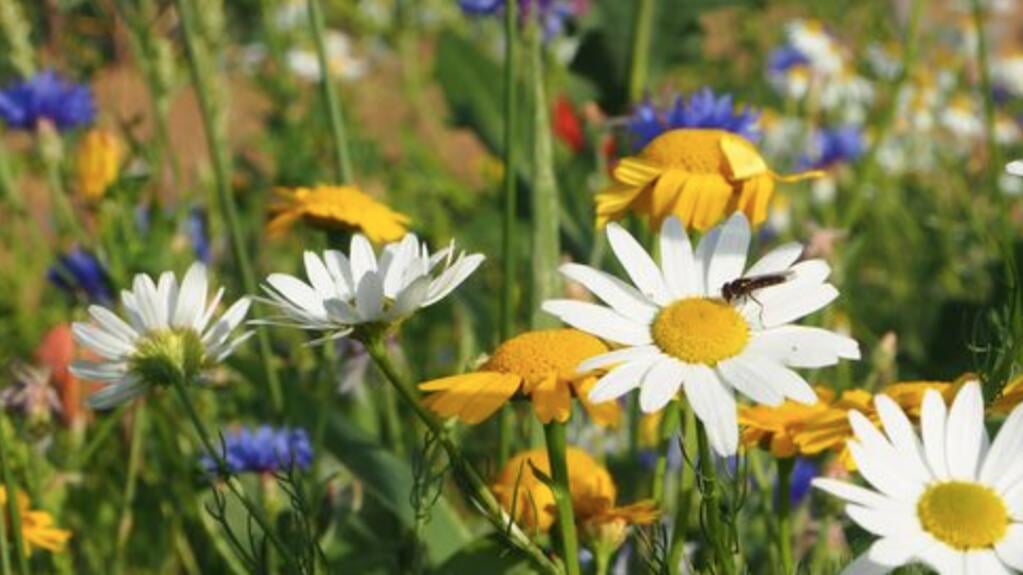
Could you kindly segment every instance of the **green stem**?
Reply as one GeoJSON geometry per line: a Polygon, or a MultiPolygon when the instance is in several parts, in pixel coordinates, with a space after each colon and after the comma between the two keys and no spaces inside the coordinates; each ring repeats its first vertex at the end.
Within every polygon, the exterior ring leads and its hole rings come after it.
{"type": "MultiPolygon", "coordinates": [[[[505,111],[503,197],[502,242],[501,250],[503,269],[500,303],[500,341],[510,339],[514,331],[515,316],[514,295],[516,263],[514,231],[517,211],[516,194],[516,180],[518,165],[518,148],[515,137],[518,111],[517,93],[518,57],[518,19],[517,0],[505,0],[505,68],[504,103],[505,111]]],[[[514,411],[506,406],[499,412],[499,431],[498,468],[502,467],[509,457],[514,429],[514,411]]]]}
{"type": "MultiPolygon", "coordinates": [[[[668,555],[668,569],[670,575],[678,575],[684,552],[686,537],[695,491],[695,480],[696,470],[684,461],[679,472],[679,481],[675,512],[668,555]]],[[[696,419],[693,411],[685,400],[680,400],[678,406],[684,426],[683,439],[685,453],[690,455],[697,452],[696,439],[696,419]]]]}
{"type": "Polygon", "coordinates": [[[146,411],[144,402],[140,402],[135,413],[129,451],[128,469],[124,492],[124,500],[119,522],[116,542],[114,563],[112,573],[119,574],[123,572],[126,549],[133,523],[133,515],[132,510],[135,499],[138,474],[140,470],[146,411]]]}
{"type": "Polygon", "coordinates": [[[269,540],[289,565],[295,563],[287,546],[274,532],[259,506],[250,500],[239,481],[234,477],[230,475],[230,469],[220,448],[216,447],[212,440],[210,435],[198,414],[188,394],[185,382],[177,381],[172,385],[186,411],[187,415],[200,439],[203,449],[215,462],[217,469],[217,475],[222,479],[229,489],[243,505],[269,540]]]}
{"type": "Polygon", "coordinates": [[[717,568],[716,572],[725,575],[735,575],[735,566],[728,535],[721,511],[721,494],[718,483],[715,458],[710,449],[705,428],[701,423],[697,428],[697,439],[699,454],[699,472],[701,476],[703,487],[703,504],[706,515],[707,538],[713,548],[715,564],[717,568]]]}
{"type": "MultiPolygon", "coordinates": [[[[204,130],[213,166],[218,201],[229,233],[232,252],[240,272],[241,283],[246,293],[255,294],[257,287],[231,188],[231,169],[225,130],[225,120],[221,106],[217,105],[213,96],[212,74],[209,69],[209,57],[199,45],[200,41],[189,0],[175,0],[183,29],[191,74],[199,101],[204,130]]],[[[257,330],[259,349],[268,383],[272,403],[276,412],[283,411],[283,398],[267,330],[257,330]]]]}
{"type": "Polygon", "coordinates": [[[557,181],[554,171],[552,138],[544,75],[543,48],[542,35],[535,17],[531,18],[526,33],[530,59],[529,71],[531,76],[533,112],[533,159],[532,182],[532,304],[531,325],[535,328],[558,326],[556,319],[540,310],[545,300],[557,297],[559,289],[558,261],[560,257],[559,232],[559,195],[557,181]]]}
{"type": "Polygon", "coordinates": [[[36,132],[36,142],[39,154],[45,169],[46,173],[51,202],[51,207],[55,216],[56,229],[58,237],[62,239],[70,237],[82,244],[86,243],[87,239],[77,220],[70,198],[67,193],[64,184],[62,170],[63,142],[54,125],[43,123],[36,132]]]}
{"type": "Polygon", "coordinates": [[[999,175],[1002,169],[1002,163],[996,138],[996,129],[995,106],[989,62],[989,45],[985,23],[985,14],[984,3],[980,0],[972,0],[972,17],[977,36],[977,62],[983,105],[988,166],[989,185],[992,192],[997,194],[999,175]]]}
{"type": "Polygon", "coordinates": [[[794,465],[795,459],[790,457],[777,460],[778,485],[777,500],[777,512],[778,527],[777,531],[780,559],[783,574],[788,575],[794,573],[794,562],[792,544],[791,501],[790,497],[791,477],[794,465]]]}
{"type": "Polygon", "coordinates": [[[628,103],[635,103],[642,97],[647,79],[651,31],[653,22],[654,0],[636,0],[635,4],[628,82],[628,103]]]}
{"type": "MultiPolygon", "coordinates": [[[[0,437],[0,470],[6,493],[8,521],[12,534],[12,539],[14,550],[14,554],[17,560],[18,570],[21,575],[27,575],[31,573],[28,567],[25,546],[21,524],[20,510],[18,504],[17,490],[14,481],[13,475],[10,471],[7,456],[7,437],[0,437]]],[[[0,435],[3,435],[2,421],[0,423],[0,435]]]]}
{"type": "Polygon", "coordinates": [[[382,340],[377,339],[365,343],[368,351],[375,363],[408,407],[414,412],[416,416],[438,440],[445,451],[452,466],[462,479],[470,499],[476,503],[478,507],[495,529],[509,537],[512,545],[527,555],[541,572],[551,574],[559,574],[563,571],[547,557],[543,551],[518,528],[496,500],[477,471],[466,458],[441,421],[422,405],[412,385],[401,376],[388,355],[382,340]]]}
{"type": "MultiPolygon", "coordinates": [[[[0,196],[12,209],[17,214],[23,213],[24,209],[24,203],[13,182],[13,178],[6,148],[0,144],[0,196]]],[[[3,135],[2,129],[0,129],[0,141],[2,141],[3,135]]]]}
{"type": "Polygon", "coordinates": [[[580,571],[578,542],[570,486],[569,472],[566,459],[566,447],[565,424],[557,421],[552,421],[544,425],[544,431],[553,485],[550,486],[554,494],[557,516],[557,525],[559,530],[561,555],[568,575],[579,575],[580,571]]]}
{"type": "Polygon", "coordinates": [[[673,446],[674,432],[679,423],[681,413],[681,409],[665,409],[660,422],[658,436],[660,440],[658,446],[658,456],[655,466],[652,488],[652,498],[659,504],[663,504],[663,495],[664,481],[667,470],[667,462],[669,452],[673,446]]]}
{"type": "Polygon", "coordinates": [[[324,27],[322,10],[319,0],[308,0],[308,9],[310,29],[312,33],[317,55],[320,71],[320,83],[325,105],[327,109],[331,132],[334,143],[334,155],[336,178],[339,183],[349,183],[353,181],[354,176],[341,107],[331,76],[328,62],[324,37],[324,27]]]}

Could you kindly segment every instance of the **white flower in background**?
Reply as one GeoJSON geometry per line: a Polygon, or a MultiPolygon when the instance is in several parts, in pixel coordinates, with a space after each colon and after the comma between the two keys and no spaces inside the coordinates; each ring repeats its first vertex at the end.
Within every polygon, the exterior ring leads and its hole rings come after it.
{"type": "Polygon", "coordinates": [[[1015,160],[1006,165],[1006,172],[1011,175],[1016,176],[1023,177],[1023,160],[1015,160]]]}
{"type": "MultiPolygon", "coordinates": [[[[367,66],[365,60],[356,57],[353,53],[351,42],[348,36],[338,31],[328,30],[324,38],[328,69],[331,77],[347,80],[354,80],[362,77],[366,74],[367,66]]],[[[319,81],[321,77],[321,70],[316,52],[311,49],[301,49],[295,48],[288,51],[285,57],[288,68],[296,75],[308,81],[319,81]]]]}
{"type": "Polygon", "coordinates": [[[789,324],[824,307],[838,295],[837,289],[825,281],[831,269],[822,259],[796,263],[804,249],[799,243],[788,243],[768,253],[744,273],[751,232],[746,217],[739,213],[706,234],[694,252],[678,218],[667,218],[660,233],[661,266],[657,265],[640,244],[617,223],[607,224],[607,236],[612,250],[634,284],[630,285],[602,271],[578,264],[566,264],[560,269],[566,277],[583,285],[608,306],[572,300],[550,300],[542,308],[572,326],[624,347],[587,360],[578,367],[580,373],[603,367],[609,369],[590,392],[591,402],[609,401],[639,387],[641,409],[647,413],[661,410],[683,387],[687,398],[706,429],[711,446],[722,456],[735,454],[739,440],[734,388],[759,403],[777,406],[787,398],[813,405],[818,398],[806,381],[789,367],[817,368],[860,357],[858,343],[847,337],[819,328],[789,324]],[[780,282],[747,295],[725,299],[722,288],[739,278],[780,278],[780,282]]]}
{"type": "Polygon", "coordinates": [[[454,244],[432,255],[426,245],[420,243],[415,235],[410,233],[399,242],[387,244],[378,258],[367,238],[361,234],[353,235],[349,255],[330,249],[321,256],[308,251],[303,255],[307,282],[288,274],[278,273],[270,275],[263,287],[270,298],[261,300],[276,307],[283,315],[256,322],[327,332],[326,339],[334,339],[346,336],[361,328],[369,331],[355,334],[359,339],[376,334],[412,315],[416,311],[440,301],[468,278],[484,260],[483,255],[459,253],[456,258],[454,244]]]}
{"type": "Polygon", "coordinates": [[[1020,127],[1017,121],[1011,116],[1002,112],[998,112],[995,118],[995,125],[994,129],[996,142],[1001,145],[1006,146],[1012,145],[1020,141],[1021,134],[1020,127]]]}
{"type": "Polygon", "coordinates": [[[281,31],[289,31],[299,29],[303,30],[309,25],[308,12],[308,0],[285,0],[273,11],[272,20],[276,28],[281,31]]]}
{"type": "Polygon", "coordinates": [[[1023,53],[1015,53],[1010,55],[996,59],[992,64],[991,70],[993,83],[997,86],[1005,90],[1010,94],[1017,97],[1023,96],[1023,53]]]}
{"type": "Polygon", "coordinates": [[[869,64],[874,73],[883,79],[890,80],[894,80],[900,74],[902,67],[902,61],[899,45],[894,43],[878,44],[880,43],[873,43],[867,47],[866,56],[869,64]]]}
{"type": "Polygon", "coordinates": [[[874,88],[872,83],[865,78],[857,74],[851,69],[846,68],[832,77],[821,85],[820,102],[824,109],[839,112],[842,122],[858,124],[863,122],[866,118],[867,110],[874,100],[874,88]]]}
{"type": "Polygon", "coordinates": [[[840,47],[834,38],[826,29],[822,22],[815,20],[804,20],[800,19],[789,22],[786,26],[788,43],[809,59],[812,68],[819,75],[830,76],[839,74],[844,66],[844,58],[840,47]]]}
{"type": "Polygon", "coordinates": [[[234,331],[244,319],[250,304],[249,298],[240,298],[215,322],[214,315],[225,291],[221,287],[209,302],[206,266],[196,262],[188,270],[179,286],[173,272],[162,273],[157,284],[146,274],[136,274],[131,291],[122,291],[121,298],[127,322],[102,306],[92,305],[88,311],[94,323],[77,322],[73,324],[74,339],[103,357],[100,362],[81,360],[72,363],[71,370],[76,377],[106,383],[105,387],[88,398],[91,406],[100,409],[110,408],[146,393],[152,386],[194,382],[206,371],[221,362],[253,333],[248,331],[232,339],[234,331]]]}
{"type": "Polygon", "coordinates": [[[844,573],[884,573],[909,563],[924,563],[942,575],[994,575],[1023,569],[1023,461],[1018,457],[1023,445],[1023,408],[1014,409],[991,444],[984,423],[984,405],[980,385],[974,380],[964,385],[948,410],[939,392],[929,389],[924,396],[920,423],[922,438],[916,434],[909,419],[892,399],[880,393],[873,398],[884,429],[884,434],[859,412],[851,409],[848,417],[857,438],[847,444],[862,476],[873,489],[827,478],[815,478],[812,485],[846,501],[846,514],[863,529],[880,537],[870,548],[845,569],[844,573]]]}
{"type": "Polygon", "coordinates": [[[961,145],[980,137],[983,133],[984,128],[979,115],[979,108],[969,96],[958,94],[947,103],[941,113],[940,118],[941,125],[951,133],[961,145]]]}

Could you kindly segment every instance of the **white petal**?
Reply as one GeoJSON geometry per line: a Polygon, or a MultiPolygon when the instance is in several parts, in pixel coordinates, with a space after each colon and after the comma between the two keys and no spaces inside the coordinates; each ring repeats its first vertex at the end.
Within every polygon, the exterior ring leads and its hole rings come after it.
{"type": "Polygon", "coordinates": [[[392,319],[398,319],[410,315],[421,307],[421,306],[426,299],[430,284],[430,278],[427,276],[419,276],[410,284],[406,286],[399,292],[394,304],[388,312],[388,316],[392,319]]]}
{"type": "Polygon", "coordinates": [[[97,362],[85,360],[74,360],[70,366],[70,370],[73,375],[78,378],[88,380],[113,382],[122,379],[128,371],[127,364],[123,362],[97,362]]]}
{"type": "Polygon", "coordinates": [[[375,254],[372,246],[368,239],[363,235],[357,233],[352,237],[350,247],[350,261],[353,283],[354,286],[359,286],[364,275],[369,272],[377,272],[377,263],[375,254]]]}
{"type": "Polygon", "coordinates": [[[816,404],[819,400],[815,392],[802,376],[792,370],[769,358],[751,353],[744,353],[736,357],[758,375],[762,384],[770,386],[783,396],[807,405],[816,404]]]}
{"type": "Polygon", "coordinates": [[[159,314],[156,303],[157,297],[157,292],[156,287],[151,278],[144,274],[137,274],[134,279],[133,286],[133,296],[132,300],[147,331],[167,327],[160,323],[159,314]]]}
{"type": "Polygon", "coordinates": [[[685,377],[684,386],[686,396],[696,415],[704,425],[710,445],[721,457],[727,457],[735,454],[738,447],[738,427],[736,403],[730,388],[720,381],[712,370],[704,365],[691,365],[685,377]]]}
{"type": "Polygon", "coordinates": [[[892,536],[920,531],[915,515],[893,510],[870,508],[850,504],[844,509],[847,515],[862,528],[874,534],[882,536],[892,536]]]}
{"type": "Polygon", "coordinates": [[[271,286],[284,298],[298,308],[317,317],[322,317],[326,315],[322,300],[312,287],[295,277],[287,274],[276,273],[267,277],[267,283],[271,286]]]}
{"type": "Polygon", "coordinates": [[[803,245],[797,242],[791,242],[782,245],[772,250],[763,256],[746,271],[745,277],[749,277],[761,275],[777,274],[786,270],[797,261],[804,251],[803,245]]]}
{"type": "Polygon", "coordinates": [[[91,317],[108,333],[116,336],[129,343],[134,341],[138,337],[138,333],[118,316],[106,308],[96,305],[92,305],[87,309],[91,317]]]}
{"type": "Polygon", "coordinates": [[[721,362],[717,364],[716,368],[722,379],[737,390],[750,398],[757,403],[773,406],[780,405],[784,400],[784,395],[770,382],[765,380],[758,370],[756,361],[749,362],[747,356],[738,356],[721,362]]]}
{"type": "Polygon", "coordinates": [[[682,383],[682,379],[686,372],[685,367],[676,360],[663,355],[644,376],[640,394],[640,405],[642,412],[651,413],[661,410],[676,396],[682,383]]]}
{"type": "Polygon", "coordinates": [[[920,481],[927,482],[933,479],[925,459],[919,439],[914,431],[911,423],[900,407],[889,397],[883,394],[879,394],[874,396],[874,402],[886,433],[900,458],[909,464],[909,467],[916,471],[920,481]]]}
{"type": "Polygon", "coordinates": [[[1017,521],[1023,521],[1023,482],[1017,481],[1008,488],[1004,488],[999,491],[1010,516],[1017,521]]]}
{"type": "Polygon", "coordinates": [[[350,262],[345,254],[339,251],[333,250],[329,250],[324,253],[324,261],[327,268],[335,282],[337,289],[337,295],[342,299],[349,300],[354,296],[355,288],[355,284],[352,275],[350,262]]]}
{"type": "Polygon", "coordinates": [[[204,332],[206,328],[216,311],[219,305],[225,291],[223,287],[220,287],[217,291],[204,312],[201,316],[197,318],[193,326],[196,331],[200,333],[204,332]]]}
{"type": "Polygon", "coordinates": [[[1019,454],[1023,451],[1023,407],[1018,407],[1013,410],[1000,429],[983,462],[979,476],[980,482],[993,486],[997,480],[1005,476],[1013,462],[1019,458],[1019,454]]]}
{"type": "Polygon", "coordinates": [[[615,350],[589,358],[580,363],[576,369],[577,373],[582,374],[598,369],[610,367],[615,365],[640,359],[651,359],[660,355],[660,350],[655,346],[650,345],[646,346],[628,347],[615,350]]]}
{"type": "Polygon", "coordinates": [[[230,334],[243,320],[249,309],[251,302],[249,298],[243,297],[234,303],[202,338],[204,344],[215,347],[219,346],[228,338],[230,334]]]}
{"type": "Polygon", "coordinates": [[[840,575],[882,575],[887,573],[891,570],[890,567],[876,563],[868,555],[868,553],[863,553],[843,569],[840,575]]]}
{"type": "Polygon", "coordinates": [[[588,290],[621,315],[648,324],[653,321],[659,309],[636,289],[615,277],[598,270],[580,264],[568,263],[560,267],[560,272],[568,278],[581,284],[588,290]]]}
{"type": "Polygon", "coordinates": [[[770,297],[761,293],[756,296],[757,300],[747,303],[748,306],[756,306],[760,309],[753,313],[766,328],[783,325],[797,320],[821,309],[834,300],[839,294],[838,290],[830,284],[804,284],[800,287],[788,289],[781,295],[770,297]]]}
{"type": "Polygon", "coordinates": [[[861,358],[858,342],[848,337],[820,328],[795,325],[786,325],[752,333],[754,334],[747,347],[750,352],[765,355],[791,367],[816,368],[834,365],[841,358],[857,360],[861,358]]]}
{"type": "Polygon", "coordinates": [[[640,386],[644,376],[654,363],[653,359],[644,358],[626,363],[611,370],[596,383],[589,393],[589,400],[594,403],[600,403],[615,399],[640,386]]]}
{"type": "Polygon", "coordinates": [[[306,274],[310,284],[316,292],[320,299],[327,299],[338,296],[336,289],[336,283],[325,265],[318,255],[310,251],[305,251],[303,257],[306,274]]]}
{"type": "Polygon", "coordinates": [[[157,289],[156,306],[160,327],[170,327],[170,321],[174,311],[178,290],[177,282],[173,272],[165,271],[160,277],[157,289]]]}
{"type": "Polygon", "coordinates": [[[959,390],[949,412],[946,431],[945,450],[950,474],[953,479],[974,480],[977,475],[984,426],[983,421],[984,415],[983,400],[979,384],[974,381],[966,384],[959,390]]]}
{"type": "Polygon", "coordinates": [[[419,247],[417,239],[414,235],[407,234],[399,244],[390,244],[395,246],[392,257],[385,269],[381,264],[384,280],[384,295],[390,298],[395,298],[398,293],[407,286],[407,272],[411,262],[418,257],[419,247]]]}
{"type": "Polygon", "coordinates": [[[670,215],[665,221],[661,229],[660,241],[661,251],[660,257],[662,273],[666,284],[673,297],[677,299],[704,294],[698,283],[703,274],[697,268],[690,240],[678,218],[670,215]]]}
{"type": "Polygon", "coordinates": [[[952,548],[942,543],[938,543],[929,547],[925,552],[921,554],[921,560],[942,575],[960,575],[965,573],[965,556],[963,552],[952,548]]]}
{"type": "Polygon", "coordinates": [[[144,384],[136,377],[130,377],[118,383],[108,385],[99,390],[88,397],[88,404],[93,408],[99,410],[109,409],[131,400],[143,394],[147,391],[148,387],[144,384]]]}
{"type": "Polygon", "coordinates": [[[660,270],[646,251],[626,230],[616,223],[612,222],[607,225],[607,237],[612,249],[620,263],[632,280],[637,289],[649,299],[659,304],[665,304],[671,300],[670,295],[664,281],[660,270]]]}
{"type": "Polygon", "coordinates": [[[876,489],[897,500],[915,500],[924,486],[903,475],[903,470],[896,459],[893,463],[893,458],[882,453],[878,453],[873,450],[864,448],[859,442],[850,440],[847,445],[859,469],[859,473],[876,489]]]}
{"type": "Polygon", "coordinates": [[[368,272],[363,275],[358,287],[356,298],[356,309],[360,317],[364,321],[372,321],[380,318],[383,308],[383,290],[382,281],[379,275],[375,272],[368,272]]]}
{"type": "Polygon", "coordinates": [[[468,278],[484,261],[485,257],[480,254],[472,254],[458,259],[452,266],[447,269],[435,280],[431,284],[428,296],[423,305],[428,306],[444,298],[468,278]]]}
{"type": "Polygon", "coordinates": [[[1008,527],[1004,536],[995,546],[995,551],[1001,560],[1013,568],[1018,570],[1023,571],[1023,524],[1019,523],[1012,523],[1008,527]]]}
{"type": "Polygon", "coordinates": [[[101,355],[109,359],[120,359],[133,353],[135,347],[120,338],[116,337],[97,327],[83,323],[77,322],[72,325],[72,330],[75,337],[81,344],[85,345],[101,355]]]}
{"type": "Polygon", "coordinates": [[[700,295],[705,295],[707,292],[706,279],[708,275],[708,270],[713,252],[722,230],[722,226],[716,226],[702,236],[694,252],[694,256],[698,277],[697,285],[700,291],[700,295]]]}
{"type": "Polygon", "coordinates": [[[932,539],[922,532],[914,532],[910,531],[886,536],[872,544],[867,553],[871,560],[879,564],[891,567],[896,567],[911,563],[918,554],[928,547],[932,539]]]}
{"type": "Polygon", "coordinates": [[[943,480],[950,477],[946,454],[945,444],[946,430],[946,406],[942,397],[935,389],[925,391],[921,409],[921,427],[925,456],[932,473],[937,478],[943,480]]]}
{"type": "Polygon", "coordinates": [[[203,314],[205,310],[208,287],[208,280],[205,266],[201,263],[195,262],[190,267],[183,278],[178,296],[174,305],[172,320],[172,325],[176,327],[193,327],[197,321],[203,314]]]}
{"type": "Polygon", "coordinates": [[[882,494],[844,481],[822,477],[812,479],[811,485],[845,501],[866,507],[880,509],[889,509],[896,505],[894,501],[882,494]]]}
{"type": "Polygon", "coordinates": [[[707,269],[706,292],[708,296],[718,296],[723,285],[740,277],[745,266],[750,240],[750,230],[749,223],[744,214],[736,212],[724,223],[709,264],[707,269]]]}
{"type": "Polygon", "coordinates": [[[986,549],[969,551],[965,553],[965,563],[966,567],[965,572],[968,575],[1010,575],[1010,571],[1007,570],[994,551],[986,549]]]}
{"type": "Polygon", "coordinates": [[[652,343],[649,326],[624,317],[608,308],[594,304],[572,300],[547,300],[542,307],[544,311],[557,317],[570,326],[592,334],[603,339],[626,345],[647,345],[652,343]]]}

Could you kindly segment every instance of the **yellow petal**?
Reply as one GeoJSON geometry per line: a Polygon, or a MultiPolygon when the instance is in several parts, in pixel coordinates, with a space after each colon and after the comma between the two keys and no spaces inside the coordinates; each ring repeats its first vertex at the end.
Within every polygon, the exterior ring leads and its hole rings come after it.
{"type": "Polygon", "coordinates": [[[662,222],[671,212],[686,182],[690,176],[686,171],[675,169],[668,169],[663,172],[653,185],[650,202],[650,215],[653,229],[659,229],[662,222]]]}
{"type": "Polygon", "coordinates": [[[626,157],[621,160],[614,170],[613,174],[616,181],[622,184],[634,186],[644,187],[660,175],[664,171],[662,167],[654,163],[634,157],[626,157]]]}
{"type": "Polygon", "coordinates": [[[587,412],[591,419],[598,425],[606,427],[617,427],[620,421],[621,415],[621,408],[619,404],[616,400],[611,400],[599,403],[593,403],[588,400],[588,395],[590,391],[596,384],[598,378],[592,377],[587,377],[575,384],[576,395],[583,407],[587,412]]]}
{"type": "Polygon", "coordinates": [[[569,387],[567,383],[557,378],[556,374],[552,373],[533,388],[530,395],[538,419],[545,424],[553,420],[561,422],[567,421],[571,413],[571,396],[569,387]]]}
{"type": "Polygon", "coordinates": [[[721,137],[720,145],[721,150],[726,159],[732,179],[740,180],[761,174],[769,173],[769,169],[765,162],[753,145],[742,137],[732,134],[726,134],[721,137]]]}
{"type": "Polygon", "coordinates": [[[801,172],[793,174],[782,175],[772,172],[771,175],[775,180],[785,183],[792,183],[810,179],[815,179],[823,177],[827,175],[826,171],[816,170],[801,172]]]}
{"type": "Polygon", "coordinates": [[[768,213],[768,206],[774,190],[774,181],[768,175],[759,175],[746,180],[742,183],[741,192],[736,202],[735,211],[742,211],[748,218],[752,226],[757,226],[766,220],[768,213]]]}
{"type": "Polygon", "coordinates": [[[458,417],[467,424],[477,424],[488,418],[509,401],[519,388],[521,384],[521,378],[514,374],[494,374],[494,377],[482,382],[473,396],[463,407],[458,417]]]}
{"type": "Polygon", "coordinates": [[[609,221],[621,218],[628,210],[630,206],[644,190],[644,186],[634,186],[622,184],[615,182],[594,197],[597,219],[596,225],[599,230],[609,221]]]}

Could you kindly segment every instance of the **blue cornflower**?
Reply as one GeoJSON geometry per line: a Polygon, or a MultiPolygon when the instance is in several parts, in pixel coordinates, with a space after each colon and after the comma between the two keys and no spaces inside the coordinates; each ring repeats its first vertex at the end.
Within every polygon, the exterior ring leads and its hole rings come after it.
{"type": "Polygon", "coordinates": [[[767,68],[769,74],[773,75],[782,74],[795,67],[804,67],[810,65],[810,60],[804,53],[793,46],[786,44],[772,50],[768,57],[767,68]]]}
{"type": "Polygon", "coordinates": [[[90,253],[80,248],[76,248],[70,252],[59,256],[56,263],[50,267],[47,276],[50,282],[73,296],[84,294],[89,301],[105,305],[109,305],[112,301],[112,293],[105,270],[97,258],[90,253]]]}
{"type": "Polygon", "coordinates": [[[731,94],[716,95],[710,88],[705,87],[691,95],[687,101],[681,94],[675,98],[673,106],[665,110],[660,110],[648,99],[637,108],[629,120],[629,128],[635,137],[633,145],[637,152],[656,137],[669,130],[684,128],[718,129],[734,133],[754,142],[758,140],[760,135],[758,125],[760,113],[746,106],[737,111],[731,94]]]}
{"type": "MultiPolygon", "coordinates": [[[[255,472],[262,473],[271,473],[287,469],[293,466],[303,470],[311,465],[313,454],[308,435],[303,429],[275,428],[264,424],[255,429],[244,428],[225,434],[224,441],[226,451],[223,455],[231,473],[255,472]]],[[[212,456],[204,455],[201,461],[204,468],[211,473],[216,472],[216,465],[212,456]]]]}
{"type": "Polygon", "coordinates": [[[845,126],[839,128],[818,130],[814,135],[810,150],[799,159],[797,164],[799,170],[827,169],[839,164],[852,162],[861,156],[865,150],[865,144],[861,130],[854,126],[845,126]]]}
{"type": "Polygon", "coordinates": [[[32,78],[14,83],[0,90],[0,118],[11,129],[34,130],[41,121],[47,121],[53,124],[58,130],[63,131],[90,124],[96,115],[92,93],[88,86],[74,83],[63,79],[54,71],[48,70],[36,74],[32,78]]]}
{"type": "Polygon", "coordinates": [[[190,210],[187,222],[189,236],[196,258],[207,265],[212,261],[212,251],[209,234],[209,225],[206,212],[200,206],[195,206],[190,210]]]}
{"type": "MultiPolygon", "coordinates": [[[[519,8],[523,17],[532,14],[534,10],[538,11],[538,17],[544,32],[544,38],[549,40],[563,30],[566,21],[570,18],[579,16],[588,9],[588,0],[520,0],[519,8]]],[[[504,8],[505,0],[458,0],[461,8],[465,13],[474,16],[484,16],[494,14],[504,8]]]]}
{"type": "Polygon", "coordinates": [[[811,482],[819,473],[818,465],[812,460],[804,458],[797,458],[790,477],[790,490],[789,494],[790,500],[793,506],[800,504],[809,492],[811,487],[811,482]]]}

